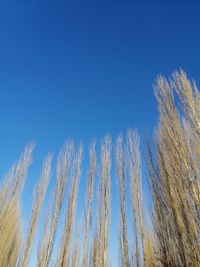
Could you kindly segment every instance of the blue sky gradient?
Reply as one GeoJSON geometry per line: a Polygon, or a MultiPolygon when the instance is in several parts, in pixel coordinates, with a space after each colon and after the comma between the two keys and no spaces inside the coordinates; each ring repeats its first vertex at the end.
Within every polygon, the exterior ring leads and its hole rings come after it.
{"type": "Polygon", "coordinates": [[[146,133],[151,133],[156,124],[157,114],[156,103],[153,94],[152,84],[158,74],[168,75],[177,68],[182,68],[193,78],[200,84],[199,72],[200,68],[200,1],[172,0],[167,1],[149,0],[86,1],[42,0],[2,0],[0,4],[0,119],[1,123],[0,140],[0,175],[6,172],[20,154],[25,145],[31,141],[35,141],[37,145],[34,152],[34,164],[31,170],[30,179],[25,193],[27,205],[31,203],[30,191],[35,183],[44,156],[50,151],[57,152],[66,139],[71,138],[78,142],[82,141],[86,149],[92,138],[101,139],[107,132],[114,136],[120,131],[125,132],[128,127],[138,128],[141,134],[146,133]]]}
{"type": "Polygon", "coordinates": [[[14,1],[1,1],[0,10],[0,117],[1,123],[0,144],[1,148],[0,159],[4,170],[15,159],[26,143],[36,140],[38,152],[44,155],[49,149],[54,151],[69,137],[87,144],[94,137],[101,137],[107,132],[114,134],[129,127],[136,127],[142,131],[150,129],[155,125],[156,113],[155,100],[153,96],[152,84],[156,76],[161,73],[167,75],[179,67],[183,68],[193,78],[198,82],[200,65],[200,20],[199,15],[200,1],[108,1],[44,1],[24,0],[14,1]]]}

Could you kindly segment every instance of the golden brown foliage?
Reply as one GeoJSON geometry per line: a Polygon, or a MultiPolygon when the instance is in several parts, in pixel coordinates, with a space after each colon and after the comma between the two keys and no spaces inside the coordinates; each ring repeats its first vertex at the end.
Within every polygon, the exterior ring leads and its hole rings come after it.
{"type": "Polygon", "coordinates": [[[162,77],[159,77],[155,89],[155,93],[158,101],[160,117],[158,129],[157,128],[155,159],[149,146],[149,167],[154,209],[154,228],[157,238],[157,257],[164,266],[200,266],[200,247],[199,232],[200,228],[199,205],[199,165],[196,160],[199,156],[199,143],[198,139],[199,133],[199,93],[196,87],[190,83],[184,72],[180,71],[175,73],[169,81],[162,77]],[[173,92],[174,88],[178,94],[182,109],[178,110],[176,107],[173,92]]]}
{"type": "Polygon", "coordinates": [[[22,191],[28,168],[31,162],[31,155],[33,147],[32,145],[26,148],[18,163],[14,165],[10,172],[7,174],[2,182],[0,190],[0,266],[16,266],[16,264],[20,254],[22,245],[21,230],[21,225],[20,202],[20,196],[22,191]]]}
{"type": "Polygon", "coordinates": [[[116,146],[116,160],[118,176],[119,181],[120,199],[120,245],[119,243],[120,249],[120,260],[119,265],[122,266],[127,267],[131,266],[131,264],[128,240],[127,224],[126,205],[126,190],[127,184],[126,179],[127,181],[126,166],[125,151],[123,144],[123,139],[122,135],[119,135],[117,139],[116,146]]]}
{"type": "Polygon", "coordinates": [[[88,250],[89,236],[89,232],[91,227],[92,211],[93,190],[94,185],[94,181],[96,169],[96,158],[95,143],[93,143],[90,148],[90,165],[88,173],[87,195],[86,204],[85,224],[84,243],[83,262],[83,267],[89,266],[88,265],[88,250]]]}
{"type": "Polygon", "coordinates": [[[98,198],[96,226],[95,232],[93,237],[91,254],[90,265],[91,266],[105,267],[108,266],[108,255],[109,237],[110,215],[110,188],[111,184],[110,179],[111,157],[111,137],[107,135],[104,139],[101,146],[101,154],[100,171],[99,192],[98,198]]]}

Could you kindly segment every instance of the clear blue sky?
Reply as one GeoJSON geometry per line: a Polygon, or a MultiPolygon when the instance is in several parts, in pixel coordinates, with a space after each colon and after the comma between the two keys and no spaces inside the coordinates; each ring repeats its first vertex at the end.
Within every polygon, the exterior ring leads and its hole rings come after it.
{"type": "Polygon", "coordinates": [[[15,159],[26,143],[35,140],[38,144],[36,150],[43,156],[49,150],[57,150],[68,136],[87,145],[92,137],[102,137],[107,131],[114,135],[119,131],[123,131],[128,127],[136,127],[143,131],[150,129],[155,125],[156,111],[155,101],[153,96],[152,83],[158,73],[167,75],[181,66],[189,75],[198,81],[200,66],[200,2],[196,0],[187,1],[171,0],[166,1],[150,0],[115,1],[105,0],[98,1],[22,0],[2,0],[0,6],[0,119],[1,123],[0,140],[0,162],[6,168],[15,159]]]}
{"type": "Polygon", "coordinates": [[[87,145],[93,137],[102,138],[104,134],[108,132],[115,135],[120,131],[124,131],[129,127],[137,127],[141,133],[152,130],[155,125],[157,114],[155,100],[153,96],[152,84],[157,74],[168,75],[177,68],[181,67],[200,84],[200,0],[170,0],[166,1],[154,0],[111,1],[107,0],[96,1],[38,0],[2,0],[0,4],[0,119],[1,123],[0,138],[0,174],[6,171],[17,158],[25,145],[33,140],[37,143],[34,155],[36,169],[38,164],[48,151],[57,152],[61,144],[70,137],[87,145]]]}

